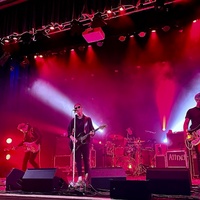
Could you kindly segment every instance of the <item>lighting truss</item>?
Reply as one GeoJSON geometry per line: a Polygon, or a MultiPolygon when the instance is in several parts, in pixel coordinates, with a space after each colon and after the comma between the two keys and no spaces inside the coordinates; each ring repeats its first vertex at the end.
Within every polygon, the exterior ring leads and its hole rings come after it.
{"type": "MultiPolygon", "coordinates": [[[[102,14],[101,12],[101,17],[105,22],[112,19],[122,17],[120,16],[135,14],[133,13],[141,12],[145,10],[154,9],[158,0],[150,0],[142,2],[141,0],[137,0],[139,1],[135,5],[120,5],[116,8],[112,8],[111,11],[112,14],[108,14],[108,10],[105,10],[102,14]],[[120,8],[123,6],[124,10],[124,12],[120,12],[120,8]]],[[[43,32],[43,36],[50,38],[50,35],[70,30],[72,27],[72,22],[74,21],[67,21],[65,22],[60,24],[55,22],[52,22],[51,24],[44,26],[40,29],[34,29],[34,28],[30,31],[25,31],[32,35],[32,41],[36,41],[36,37],[35,36],[37,32],[43,32]]],[[[91,15],[92,14],[83,13],[81,17],[78,19],[76,19],[83,27],[88,28],[90,27],[96,13],[91,15]]],[[[163,6],[171,4],[176,2],[180,2],[183,0],[163,0],[164,2],[163,6]]],[[[25,34],[23,33],[19,34],[15,33],[14,35],[17,39],[16,38],[15,42],[22,42],[21,38],[25,34]]],[[[5,44],[5,40],[11,40],[12,36],[13,38],[13,33],[12,35],[1,38],[0,37],[1,44],[5,44]]]]}

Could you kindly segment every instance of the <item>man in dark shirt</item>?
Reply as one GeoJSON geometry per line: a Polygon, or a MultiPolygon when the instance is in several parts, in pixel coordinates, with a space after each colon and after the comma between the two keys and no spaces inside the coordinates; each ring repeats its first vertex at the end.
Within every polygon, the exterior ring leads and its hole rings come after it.
{"type": "Polygon", "coordinates": [[[192,108],[189,109],[186,113],[185,119],[183,127],[185,136],[186,138],[190,138],[190,134],[192,134],[191,139],[195,135],[197,135],[197,137],[195,136],[195,137],[191,142],[192,146],[195,146],[195,150],[197,154],[198,165],[199,173],[200,176],[200,93],[197,93],[194,98],[196,102],[196,106],[192,108]],[[191,124],[189,128],[189,126],[190,122],[191,124]]]}
{"type": "Polygon", "coordinates": [[[70,147],[74,154],[75,152],[75,159],[77,170],[78,176],[78,180],[76,184],[78,186],[82,186],[88,178],[89,168],[89,152],[90,136],[94,135],[94,129],[91,118],[83,114],[83,110],[82,105],[78,103],[74,105],[75,116],[71,121],[68,126],[68,136],[70,139],[71,143],[70,147]],[[83,159],[85,175],[85,179],[83,181],[82,174],[82,157],[83,159]],[[84,139],[81,143],[81,138],[84,139]],[[75,123],[75,128],[74,126],[75,123]]]}

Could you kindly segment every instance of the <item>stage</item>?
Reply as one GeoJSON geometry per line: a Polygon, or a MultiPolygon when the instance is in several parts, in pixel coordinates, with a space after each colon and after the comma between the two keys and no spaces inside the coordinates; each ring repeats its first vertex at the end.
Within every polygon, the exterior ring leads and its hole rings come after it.
{"type": "MultiPolygon", "coordinates": [[[[76,189],[68,187],[67,189],[59,191],[60,192],[25,192],[20,190],[12,191],[6,191],[6,178],[1,178],[0,181],[0,199],[5,200],[11,200],[9,199],[16,200],[52,200],[56,199],[71,200],[78,199],[99,200],[119,199],[123,199],[121,198],[111,198],[109,190],[96,190],[90,185],[89,184],[87,188],[83,189],[78,188],[76,189]]],[[[151,195],[149,200],[175,200],[196,199],[200,199],[200,179],[195,178],[192,179],[191,188],[191,194],[189,195],[177,195],[155,194],[151,194],[151,195]]],[[[145,181],[146,177],[146,175],[143,175],[139,176],[128,176],[126,177],[126,181],[137,182],[145,181]]],[[[141,187],[141,191],[137,191],[137,195],[136,194],[135,198],[129,198],[132,199],[138,200],[136,199],[144,200],[143,195],[145,191],[141,187]]],[[[132,191],[134,192],[134,187],[132,191]]],[[[126,199],[128,198],[123,198],[126,199]]]]}

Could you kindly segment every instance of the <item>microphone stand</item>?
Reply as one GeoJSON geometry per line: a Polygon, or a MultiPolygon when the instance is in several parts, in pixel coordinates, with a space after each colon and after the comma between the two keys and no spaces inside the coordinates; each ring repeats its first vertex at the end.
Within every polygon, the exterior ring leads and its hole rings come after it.
{"type": "MultiPolygon", "coordinates": [[[[75,184],[75,152],[76,146],[76,142],[74,139],[73,143],[73,147],[72,154],[73,152],[72,163],[72,185],[74,188],[75,184]]],[[[74,133],[73,137],[76,138],[76,110],[72,110],[75,112],[74,119],[74,133]]]]}

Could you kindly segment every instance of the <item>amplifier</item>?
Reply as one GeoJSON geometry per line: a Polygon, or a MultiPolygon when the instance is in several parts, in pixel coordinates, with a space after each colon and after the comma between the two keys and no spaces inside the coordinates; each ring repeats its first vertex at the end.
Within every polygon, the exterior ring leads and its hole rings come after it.
{"type": "Polygon", "coordinates": [[[165,168],[166,166],[166,160],[165,155],[156,155],[155,158],[155,167],[158,168],[165,168]]]}
{"type": "Polygon", "coordinates": [[[167,151],[166,156],[166,163],[167,167],[176,168],[188,168],[188,161],[186,151],[182,150],[178,151],[167,151]]]}
{"type": "Polygon", "coordinates": [[[54,167],[57,168],[68,168],[72,167],[72,156],[68,155],[55,155],[54,158],[54,167]]]}

